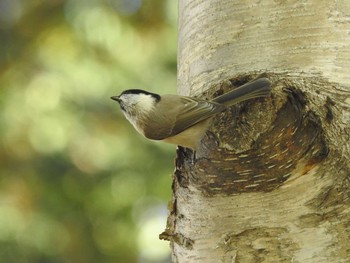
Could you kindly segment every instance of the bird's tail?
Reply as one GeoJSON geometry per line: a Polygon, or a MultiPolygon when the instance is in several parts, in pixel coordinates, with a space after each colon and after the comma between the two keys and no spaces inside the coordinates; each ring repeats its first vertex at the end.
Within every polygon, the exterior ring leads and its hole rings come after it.
{"type": "Polygon", "coordinates": [[[231,91],[224,94],[213,99],[213,101],[221,104],[225,104],[226,106],[230,106],[240,102],[259,97],[265,97],[269,95],[271,90],[270,83],[270,81],[266,78],[260,78],[255,80],[254,80],[243,85],[231,91]]]}

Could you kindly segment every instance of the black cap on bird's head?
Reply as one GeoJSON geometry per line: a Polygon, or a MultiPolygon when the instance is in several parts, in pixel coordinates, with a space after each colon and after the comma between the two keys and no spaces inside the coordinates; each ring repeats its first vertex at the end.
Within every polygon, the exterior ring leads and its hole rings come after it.
{"type": "Polygon", "coordinates": [[[153,105],[151,104],[157,103],[161,100],[161,96],[157,94],[149,92],[144,90],[138,89],[130,89],[124,91],[118,96],[113,96],[110,98],[118,102],[121,108],[124,112],[128,112],[130,113],[130,115],[133,110],[133,109],[138,110],[148,108],[153,105]]]}
{"type": "Polygon", "coordinates": [[[117,101],[119,104],[121,101],[120,97],[124,96],[122,95],[132,94],[136,95],[139,94],[143,94],[152,96],[157,102],[160,101],[161,98],[159,94],[149,92],[144,90],[138,89],[128,89],[130,90],[125,90],[118,96],[112,96],[111,99],[117,101]]]}

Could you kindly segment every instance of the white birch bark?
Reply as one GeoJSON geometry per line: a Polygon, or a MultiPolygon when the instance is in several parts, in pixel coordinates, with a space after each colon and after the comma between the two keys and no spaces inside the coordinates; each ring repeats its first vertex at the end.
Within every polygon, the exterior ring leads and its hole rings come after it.
{"type": "Polygon", "coordinates": [[[178,151],[173,187],[174,196],[167,228],[161,237],[171,241],[174,262],[324,262],[350,262],[350,53],[350,2],[346,0],[334,1],[319,0],[285,1],[179,0],[178,92],[185,95],[210,96],[217,90],[230,88],[230,83],[237,84],[265,71],[273,84],[273,94],[271,98],[255,100],[218,117],[212,128],[213,136],[208,135],[200,158],[193,164],[184,149],[178,151]]]}

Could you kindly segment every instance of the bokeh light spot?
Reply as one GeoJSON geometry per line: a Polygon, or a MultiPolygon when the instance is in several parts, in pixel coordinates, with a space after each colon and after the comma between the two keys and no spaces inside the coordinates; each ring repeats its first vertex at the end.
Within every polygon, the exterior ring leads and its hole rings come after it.
{"type": "Polygon", "coordinates": [[[143,216],[140,218],[140,226],[138,234],[138,245],[141,252],[140,254],[141,262],[144,260],[147,262],[152,262],[164,260],[169,257],[170,253],[169,243],[159,240],[158,235],[155,235],[155,232],[159,234],[163,232],[165,228],[166,216],[166,207],[154,206],[145,211],[143,216]],[[162,209],[163,213],[158,210],[162,209]]]}
{"type": "Polygon", "coordinates": [[[56,76],[48,74],[43,73],[34,77],[29,84],[26,91],[26,103],[29,107],[29,111],[33,110],[36,111],[45,111],[54,110],[58,107],[61,97],[61,86],[60,79],[56,76]]]}
{"type": "Polygon", "coordinates": [[[61,124],[60,120],[54,118],[49,116],[43,116],[37,121],[36,121],[29,133],[29,138],[32,145],[35,150],[42,153],[51,153],[63,150],[67,143],[67,134],[61,124]]]}
{"type": "Polygon", "coordinates": [[[138,176],[134,174],[129,173],[125,176],[116,176],[112,179],[111,190],[112,195],[114,200],[116,204],[116,209],[122,209],[127,206],[131,203],[133,203],[138,199],[143,197],[145,193],[146,187],[144,178],[138,176]]]}
{"type": "Polygon", "coordinates": [[[25,222],[19,211],[14,207],[4,204],[0,204],[0,240],[13,239],[17,233],[23,230],[24,222],[25,222]]]}

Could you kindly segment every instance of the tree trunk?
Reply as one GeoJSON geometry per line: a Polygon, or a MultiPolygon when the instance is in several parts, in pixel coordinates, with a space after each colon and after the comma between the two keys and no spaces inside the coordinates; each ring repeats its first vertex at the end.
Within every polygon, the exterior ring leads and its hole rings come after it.
{"type": "Polygon", "coordinates": [[[263,73],[272,81],[272,97],[252,100],[233,107],[216,118],[197,153],[197,158],[194,162],[188,149],[179,148],[173,180],[173,200],[166,230],[160,237],[171,241],[174,262],[318,262],[350,262],[350,90],[350,5],[348,1],[285,1],[179,0],[178,90],[181,94],[211,98],[248,81],[263,73]]]}

